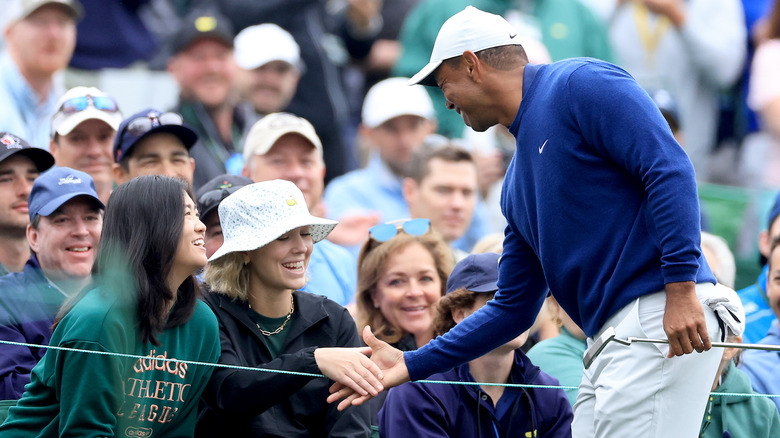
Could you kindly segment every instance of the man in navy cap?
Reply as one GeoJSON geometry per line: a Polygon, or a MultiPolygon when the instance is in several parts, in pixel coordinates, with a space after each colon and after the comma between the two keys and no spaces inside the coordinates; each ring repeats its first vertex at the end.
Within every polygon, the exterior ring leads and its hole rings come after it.
{"type": "MultiPolygon", "coordinates": [[[[29,197],[29,223],[26,235],[32,254],[21,273],[14,273],[0,278],[0,339],[46,346],[51,338],[51,327],[60,305],[69,297],[83,289],[91,281],[91,273],[101,233],[104,206],[98,197],[92,178],[86,173],[65,167],[56,167],[36,179],[29,197]]],[[[37,348],[0,344],[0,399],[7,400],[19,399],[30,380],[30,371],[45,353],[45,348],[37,348]]]]}
{"type": "Polygon", "coordinates": [[[115,181],[120,184],[141,175],[163,175],[180,178],[187,181],[192,187],[195,163],[189,152],[198,139],[197,133],[183,124],[182,115],[172,112],[163,112],[153,109],[146,109],[127,118],[120,124],[114,141],[113,156],[115,163],[113,168],[115,181]]]}
{"type": "Polygon", "coordinates": [[[28,200],[33,182],[42,172],[50,168],[55,163],[52,155],[42,149],[32,147],[24,140],[13,134],[6,132],[0,132],[0,276],[8,273],[21,271],[26,261],[30,256],[29,246],[26,237],[26,230],[29,223],[28,208],[28,200]]]}

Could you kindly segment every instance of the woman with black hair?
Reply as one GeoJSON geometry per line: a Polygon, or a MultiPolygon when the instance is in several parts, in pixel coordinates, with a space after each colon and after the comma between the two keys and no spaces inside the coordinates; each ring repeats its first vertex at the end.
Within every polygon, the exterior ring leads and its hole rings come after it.
{"type": "Polygon", "coordinates": [[[203,241],[205,228],[184,182],[165,176],[143,176],[121,185],[112,193],[105,214],[102,236],[93,270],[94,286],[64,305],[55,323],[50,345],[59,348],[49,350],[34,369],[24,395],[0,429],[0,437],[55,436],[191,437],[194,432],[199,398],[214,368],[180,361],[217,362],[220,350],[216,317],[199,298],[199,288],[192,274],[207,263],[203,241]]]}

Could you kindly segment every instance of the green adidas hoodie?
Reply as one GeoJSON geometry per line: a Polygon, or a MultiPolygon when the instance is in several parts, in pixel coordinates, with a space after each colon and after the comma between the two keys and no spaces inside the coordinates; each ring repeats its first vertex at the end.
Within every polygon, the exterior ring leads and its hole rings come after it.
{"type": "Polygon", "coordinates": [[[116,352],[144,356],[141,360],[110,355],[56,350],[50,349],[32,371],[31,380],[17,406],[10,409],[9,417],[0,428],[0,437],[99,437],[110,436],[140,438],[151,437],[193,437],[200,396],[214,368],[159,359],[217,362],[220,351],[217,320],[205,303],[198,301],[191,319],[185,324],[167,329],[158,336],[159,346],[142,342],[139,335],[136,303],[132,300],[119,300],[115,292],[97,289],[87,293],[60,322],[52,336],[50,345],[102,352],[116,352]]]}

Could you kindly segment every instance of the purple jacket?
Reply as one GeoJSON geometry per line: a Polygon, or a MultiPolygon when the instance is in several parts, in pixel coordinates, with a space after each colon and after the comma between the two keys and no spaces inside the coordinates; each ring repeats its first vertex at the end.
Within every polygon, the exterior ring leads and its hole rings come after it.
{"type": "MultiPolygon", "coordinates": [[[[65,295],[49,284],[38,263],[36,256],[32,255],[25,265],[23,272],[10,274],[0,277],[0,340],[28,343],[40,345],[48,345],[52,334],[52,324],[59,308],[65,299],[65,295]]],[[[30,372],[46,352],[46,348],[35,348],[5,344],[0,344],[0,400],[18,400],[22,395],[26,384],[30,382],[30,372]]]]}
{"type": "MultiPolygon", "coordinates": [[[[531,430],[537,430],[536,436],[548,438],[559,437],[571,438],[572,407],[562,389],[522,388],[519,396],[512,399],[503,423],[498,420],[496,411],[490,398],[477,386],[410,382],[390,390],[379,416],[380,433],[383,438],[434,437],[526,437],[531,430]]],[[[521,350],[517,350],[509,382],[542,385],[559,385],[558,380],[543,372],[533,364],[521,350]]],[[[431,376],[430,380],[474,382],[466,363],[452,370],[431,376]]],[[[502,398],[512,396],[507,391],[502,398]]]]}

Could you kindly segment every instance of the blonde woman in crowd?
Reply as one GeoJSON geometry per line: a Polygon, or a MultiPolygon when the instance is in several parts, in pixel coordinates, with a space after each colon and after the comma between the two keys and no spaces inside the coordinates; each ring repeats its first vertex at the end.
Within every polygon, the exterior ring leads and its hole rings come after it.
{"type": "MultiPolygon", "coordinates": [[[[378,368],[366,357],[367,349],[348,349],[361,345],[354,322],[345,308],[324,297],[300,291],[306,283],[306,270],[314,244],[325,238],[338,222],[311,216],[301,191],[291,181],[274,180],[243,186],[221,202],[218,208],[225,243],[212,255],[205,272],[205,280],[210,290],[205,299],[214,311],[219,322],[222,364],[324,375],[365,394],[381,391],[378,368]],[[357,368],[367,368],[374,373],[357,374],[357,368]]],[[[323,378],[260,371],[217,368],[203,395],[207,406],[202,409],[196,436],[258,437],[263,436],[340,436],[361,437],[369,434],[367,405],[340,411],[325,402],[331,381],[323,378]]]]}

